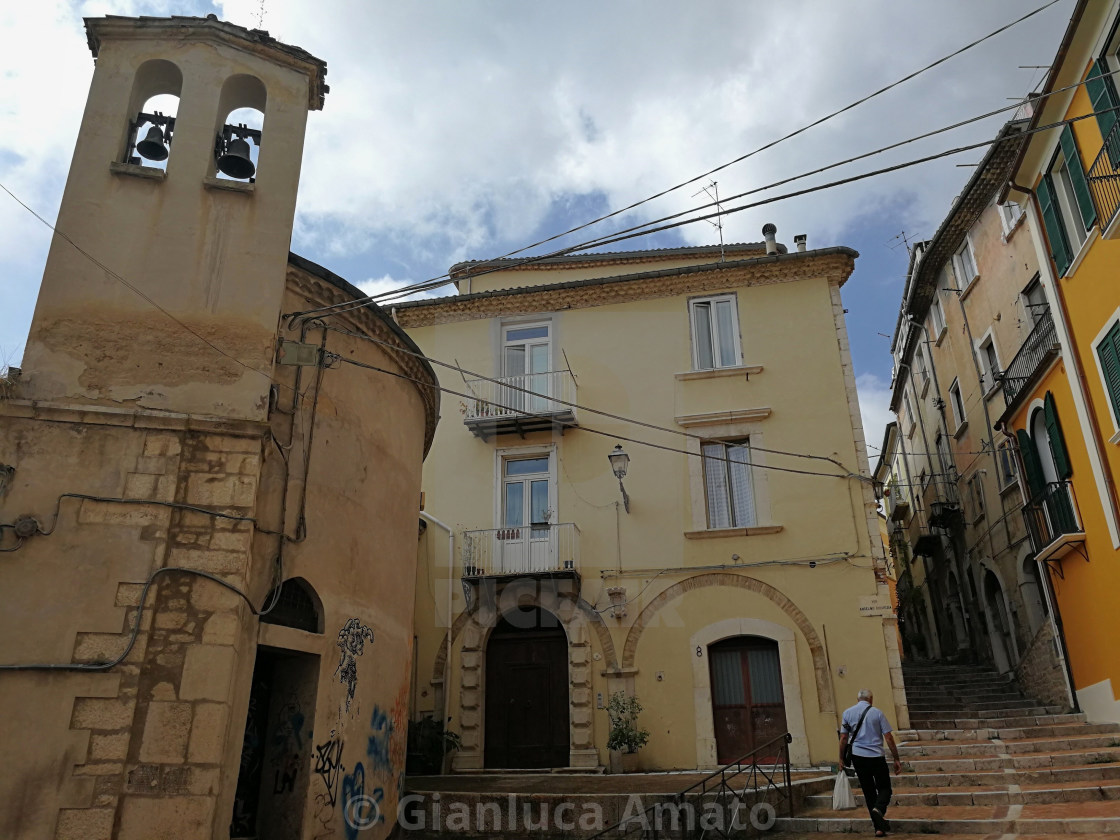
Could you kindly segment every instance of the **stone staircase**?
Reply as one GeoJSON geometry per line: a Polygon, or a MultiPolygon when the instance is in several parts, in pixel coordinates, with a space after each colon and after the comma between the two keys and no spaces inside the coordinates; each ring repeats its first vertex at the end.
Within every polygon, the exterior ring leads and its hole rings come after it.
{"type": "MultiPolygon", "coordinates": [[[[892,777],[894,796],[886,817],[892,824],[891,837],[938,834],[947,840],[956,834],[976,840],[976,835],[1054,836],[1070,834],[1120,837],[1120,724],[1088,724],[1083,714],[1065,714],[1061,708],[1042,706],[1022,694],[1012,680],[978,666],[906,665],[904,671],[912,729],[894,732],[904,767],[902,775],[892,777]]],[[[830,794],[809,797],[805,809],[794,818],[778,818],[776,829],[790,834],[874,833],[857,784],[852,780],[859,810],[832,811],[830,794]]]]}

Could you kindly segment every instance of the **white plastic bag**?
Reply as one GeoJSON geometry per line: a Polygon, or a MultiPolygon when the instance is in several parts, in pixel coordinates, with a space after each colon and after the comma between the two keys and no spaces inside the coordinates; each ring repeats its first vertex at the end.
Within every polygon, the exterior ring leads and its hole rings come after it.
{"type": "Polygon", "coordinates": [[[834,787],[832,803],[833,810],[848,810],[858,807],[851,789],[848,777],[842,767],[837,774],[834,787]]]}

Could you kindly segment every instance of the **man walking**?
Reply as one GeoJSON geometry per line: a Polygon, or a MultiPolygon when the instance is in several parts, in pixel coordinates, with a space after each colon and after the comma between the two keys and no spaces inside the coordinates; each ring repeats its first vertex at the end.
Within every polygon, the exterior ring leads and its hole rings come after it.
{"type": "Polygon", "coordinates": [[[840,764],[847,767],[846,754],[850,742],[850,764],[854,766],[875,830],[875,837],[885,837],[891,825],[884,817],[892,796],[890,775],[883,749],[884,739],[893,756],[895,774],[901,773],[901,763],[890,725],[882,712],[873,706],[873,693],[868,689],[861,689],[857,695],[857,703],[845,711],[842,718],[842,732],[840,742],[840,764]]]}

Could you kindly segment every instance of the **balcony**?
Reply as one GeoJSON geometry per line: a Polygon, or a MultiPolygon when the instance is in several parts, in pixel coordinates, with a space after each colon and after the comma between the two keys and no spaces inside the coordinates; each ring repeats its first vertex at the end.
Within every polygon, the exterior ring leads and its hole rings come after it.
{"type": "Polygon", "coordinates": [[[575,523],[546,524],[530,526],[468,531],[464,532],[462,558],[464,578],[504,577],[551,577],[558,576],[579,577],[579,565],[580,530],[575,523]]]}
{"type": "Polygon", "coordinates": [[[1115,219],[1120,203],[1120,174],[1117,170],[1117,163],[1120,163],[1120,119],[1110,129],[1101,149],[1087,174],[1088,183],[1098,212],[1100,230],[1108,236],[1111,222],[1115,219]]]}
{"type": "Polygon", "coordinates": [[[1034,376],[1060,352],[1060,348],[1054,323],[1050,311],[1046,309],[1006,370],[999,376],[1007,406],[1010,407],[1034,376]]]}
{"type": "Polygon", "coordinates": [[[557,428],[562,429],[577,425],[576,406],[576,384],[570,370],[543,373],[526,374],[490,380],[468,380],[467,385],[474,398],[467,401],[463,422],[476,435],[484,439],[492,435],[515,433],[523,435],[528,432],[557,428]]]}
{"type": "Polygon", "coordinates": [[[1068,480],[1048,483],[1043,493],[1030,500],[1023,508],[1024,517],[1036,557],[1040,561],[1057,560],[1075,543],[1083,542],[1085,535],[1079,524],[1068,480]]]}

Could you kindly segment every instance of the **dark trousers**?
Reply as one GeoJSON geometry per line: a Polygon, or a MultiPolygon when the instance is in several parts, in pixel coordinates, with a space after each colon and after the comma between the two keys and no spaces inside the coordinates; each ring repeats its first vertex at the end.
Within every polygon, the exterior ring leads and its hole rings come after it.
{"type": "Polygon", "coordinates": [[[893,793],[888,765],[885,757],[864,757],[853,755],[852,760],[869,813],[872,808],[877,808],[881,814],[885,815],[893,793]]]}

